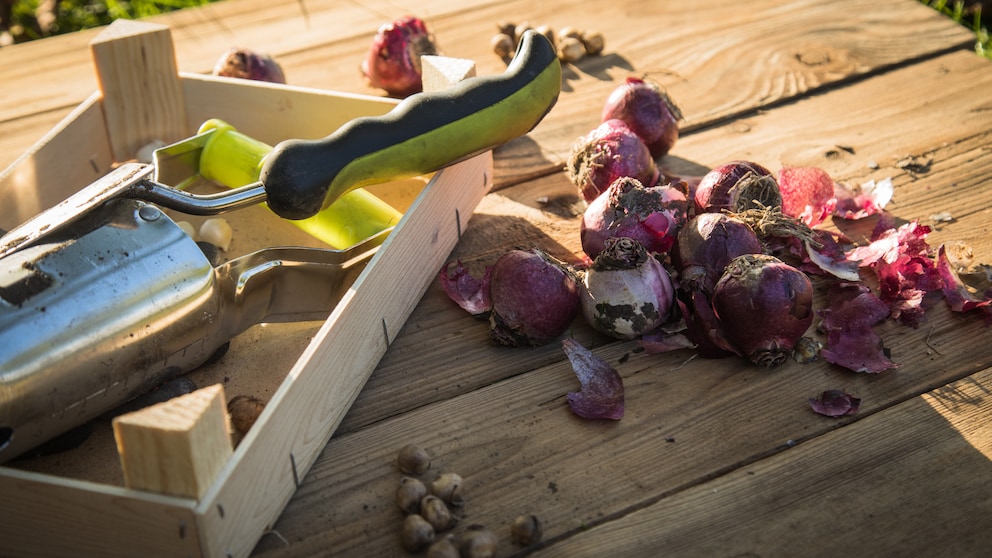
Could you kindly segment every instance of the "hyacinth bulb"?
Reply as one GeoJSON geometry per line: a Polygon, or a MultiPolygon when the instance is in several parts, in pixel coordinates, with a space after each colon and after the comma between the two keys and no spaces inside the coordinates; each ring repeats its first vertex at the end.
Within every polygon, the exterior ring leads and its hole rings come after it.
{"type": "Polygon", "coordinates": [[[649,253],[668,253],[674,245],[679,231],[687,221],[688,203],[685,183],[661,184],[650,188],[643,185],[636,178],[622,177],[614,182],[604,194],[599,196],[587,206],[580,224],[580,239],[583,250],[590,258],[594,258],[603,250],[607,239],[621,237],[633,238],[642,244],[649,253]]]}
{"type": "Polygon", "coordinates": [[[384,24],[379,28],[360,67],[361,72],[371,86],[385,90],[391,97],[402,98],[423,91],[421,56],[438,54],[438,48],[433,36],[422,19],[412,16],[404,16],[392,22],[384,24]]]}
{"type": "Polygon", "coordinates": [[[772,256],[760,254],[747,254],[732,260],[716,285],[712,297],[712,306],[725,337],[738,352],[753,364],[770,367],[782,364],[790,355],[796,343],[805,333],[813,322],[813,288],[810,280],[804,273],[772,256]]]}
{"type": "Polygon", "coordinates": [[[616,87],[609,96],[603,108],[600,120],[618,119],[623,120],[644,142],[648,147],[653,158],[657,158],[666,155],[673,147],[679,136],[679,123],[683,118],[680,110],[667,93],[654,81],[636,77],[628,77],[625,81],[616,87]]]}
{"type": "Polygon", "coordinates": [[[660,176],[660,172],[646,144],[623,120],[613,119],[605,121],[573,144],[566,168],[569,178],[587,202],[591,202],[604,192],[620,177],[633,177],[646,186],[653,186],[660,176]]]}
{"type": "Polygon", "coordinates": [[[219,58],[212,71],[213,75],[285,84],[286,80],[283,69],[272,56],[241,47],[236,47],[230,49],[219,58]]]}

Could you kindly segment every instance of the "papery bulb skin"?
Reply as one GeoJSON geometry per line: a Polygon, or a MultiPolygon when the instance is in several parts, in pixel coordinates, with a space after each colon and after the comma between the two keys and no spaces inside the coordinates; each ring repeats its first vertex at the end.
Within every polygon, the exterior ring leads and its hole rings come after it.
{"type": "Polygon", "coordinates": [[[574,372],[581,385],[581,390],[568,393],[566,397],[571,411],[578,416],[587,419],[598,419],[621,420],[625,412],[625,392],[622,378],[614,367],[572,338],[566,337],[561,342],[563,350],[571,364],[574,372]]]}
{"type": "Polygon", "coordinates": [[[822,222],[831,215],[836,205],[836,199],[834,195],[834,182],[826,171],[818,167],[784,167],[779,170],[778,177],[778,182],[782,197],[782,213],[791,217],[800,219],[810,227],[814,227],[822,222]]]}
{"type": "Polygon", "coordinates": [[[679,231],[687,221],[688,204],[684,183],[672,184],[661,184],[648,188],[635,178],[621,176],[606,191],[587,206],[580,225],[580,239],[584,253],[594,259],[604,249],[605,241],[610,238],[625,237],[636,239],[649,253],[668,253],[674,245],[679,231]]]}
{"type": "Polygon", "coordinates": [[[378,30],[360,67],[361,72],[371,87],[383,89],[392,97],[403,98],[423,90],[421,55],[438,55],[438,45],[422,19],[412,16],[405,16],[390,23],[383,24],[378,30]]]}
{"type": "Polygon", "coordinates": [[[716,167],[704,175],[694,193],[694,207],[697,214],[708,212],[718,212],[728,211],[738,213],[750,209],[761,209],[761,206],[780,207],[782,203],[781,193],[772,172],[760,164],[748,161],[733,161],[716,167]],[[756,205],[755,200],[762,205],[756,205]]]}
{"type": "Polygon", "coordinates": [[[538,250],[510,250],[499,257],[492,267],[490,273],[490,336],[497,344],[509,346],[540,346],[554,340],[566,331],[578,314],[580,305],[578,285],[572,273],[561,264],[538,250]]]}
{"type": "Polygon", "coordinates": [[[728,264],[712,295],[712,305],[727,340],[751,363],[765,367],[778,366],[788,359],[797,341],[805,334],[813,320],[813,288],[810,280],[804,273],[772,256],[760,254],[748,254],[736,258],[728,264]]]}
{"type": "Polygon", "coordinates": [[[755,232],[743,221],[722,213],[702,213],[693,217],[679,230],[677,247],[673,252],[673,261],[680,274],[679,281],[682,289],[710,293],[726,267],[734,258],[746,254],[757,254],[763,251],[762,242],[755,232]]]}
{"type": "Polygon", "coordinates": [[[675,144],[679,136],[679,123],[683,118],[681,111],[667,93],[654,81],[636,77],[629,77],[612,91],[604,105],[601,116],[602,121],[613,119],[623,120],[644,142],[648,147],[652,157],[658,158],[667,154],[675,144]]]}
{"type": "Polygon", "coordinates": [[[608,239],[604,250],[599,254],[585,274],[581,290],[582,310],[586,321],[598,331],[619,339],[633,339],[657,328],[669,319],[674,301],[674,287],[668,272],[659,260],[647,253],[643,246],[634,239],[621,237],[608,239]]]}
{"type": "Polygon", "coordinates": [[[644,186],[654,186],[661,174],[646,144],[622,120],[612,119],[602,123],[586,135],[579,138],[572,147],[566,169],[570,179],[587,202],[591,202],[608,189],[613,182],[622,177],[631,177],[637,179],[644,186]]]}

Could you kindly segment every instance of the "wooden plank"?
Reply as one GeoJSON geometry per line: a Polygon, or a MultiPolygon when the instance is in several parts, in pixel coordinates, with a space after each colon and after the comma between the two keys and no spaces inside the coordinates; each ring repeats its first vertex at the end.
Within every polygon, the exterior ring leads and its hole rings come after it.
{"type": "MultiPolygon", "coordinates": [[[[480,76],[502,71],[504,65],[488,48],[496,22],[511,14],[523,21],[600,28],[606,36],[608,54],[565,69],[565,96],[578,98],[556,108],[529,139],[512,142],[500,151],[497,187],[541,175],[561,164],[573,140],[593,127],[613,81],[628,74],[652,73],[664,84],[685,110],[687,127],[696,127],[825,86],[956,47],[968,48],[973,39],[965,29],[913,0],[890,0],[868,4],[855,0],[825,5],[814,0],[784,3],[777,0],[751,0],[745,3],[699,2],[687,11],[682,3],[631,2],[622,10],[601,11],[561,10],[555,5],[520,1],[464,4],[441,0],[421,5],[308,3],[309,29],[295,0],[282,0],[269,6],[260,0],[237,0],[150,20],[172,25],[180,70],[206,73],[220,54],[234,43],[263,46],[279,57],[291,85],[381,95],[366,85],[356,69],[376,28],[393,14],[407,10],[427,15],[445,55],[476,60],[480,76]],[[329,64],[327,60],[354,60],[354,64],[329,64]]],[[[9,102],[0,108],[0,122],[66,108],[81,99],[82,83],[94,83],[91,77],[67,70],[88,65],[85,57],[70,50],[40,47],[38,52],[19,46],[0,52],[9,102]],[[34,70],[7,77],[15,56],[27,63],[37,61],[39,67],[55,67],[65,81],[38,93],[34,70]],[[73,92],[68,98],[60,90],[73,92]]],[[[48,129],[41,124],[34,131],[23,129],[25,146],[48,129]]],[[[0,168],[17,155],[0,153],[0,168]]]]}
{"type": "MultiPolygon", "coordinates": [[[[491,526],[503,540],[499,554],[509,554],[513,548],[507,542],[509,521],[520,513],[540,516],[548,539],[571,536],[604,520],[733,470],[791,446],[821,436],[851,421],[832,421],[811,412],[805,400],[827,389],[842,388],[863,398],[863,415],[871,414],[918,392],[971,372],[968,342],[943,341],[957,335],[970,340],[986,331],[981,324],[962,324],[958,316],[940,319],[940,343],[927,364],[876,377],[858,376],[821,363],[800,368],[793,364],[771,372],[749,367],[738,361],[688,360],[688,354],[654,355],[635,354],[633,343],[613,344],[595,350],[623,374],[628,414],[618,423],[581,420],[569,413],[564,394],[579,388],[570,367],[561,361],[333,438],[273,529],[292,543],[288,552],[274,536],[261,540],[256,555],[285,554],[304,556],[331,547],[344,553],[362,551],[377,555],[400,555],[396,534],[402,517],[391,498],[400,476],[395,467],[395,454],[406,442],[421,445],[435,456],[428,479],[443,471],[457,472],[466,479],[466,521],[491,526]]],[[[884,337],[899,356],[927,344],[927,332],[913,330],[897,344],[890,333],[884,337]]],[[[988,361],[988,351],[977,357],[988,361]]],[[[426,372],[410,370],[424,378],[426,372]]]]}
{"type": "MultiPolygon", "coordinates": [[[[887,321],[876,328],[901,368],[877,375],[859,375],[823,362],[803,366],[793,363],[772,371],[751,368],[739,360],[689,360],[690,352],[661,355],[635,354],[633,343],[596,344],[596,351],[619,369],[627,387],[628,415],[616,425],[582,421],[567,412],[563,394],[578,387],[569,367],[555,347],[501,351],[486,345],[482,325],[445,300],[438,288],[430,290],[349,412],[348,430],[340,429],[275,526],[300,556],[328,547],[386,554],[399,552],[395,536],[399,515],[389,499],[398,477],[391,458],[404,442],[417,443],[435,452],[436,471],[453,470],[467,478],[466,512],[473,521],[504,529],[517,513],[535,513],[544,519],[548,537],[568,536],[613,515],[725,473],[851,422],[826,420],[809,411],[805,400],[828,388],[846,389],[864,399],[864,416],[991,366],[992,347],[973,342],[989,332],[980,317],[954,314],[938,303],[918,330],[887,321]],[[418,346],[430,346],[430,358],[419,358],[418,346]]],[[[912,138],[935,118],[931,103],[908,93],[931,80],[956,101],[940,108],[941,121],[974,117],[987,102],[985,94],[992,76],[984,62],[962,51],[747,119],[754,138],[747,155],[760,160],[804,142],[835,141],[832,130],[858,128],[858,152],[873,153],[896,137],[912,138]],[[859,120],[851,122],[838,113],[857,104],[859,120]]],[[[925,187],[896,175],[895,215],[903,220],[919,216],[903,212],[930,188],[966,197],[975,210],[963,213],[957,227],[934,232],[934,241],[976,227],[973,247],[979,262],[992,260],[987,214],[992,192],[981,188],[989,163],[988,134],[950,124],[940,138],[948,145],[934,153],[933,175],[925,187]]],[[[454,253],[483,264],[494,253],[520,241],[574,243],[564,218],[558,228],[527,228],[501,245],[492,219],[481,232],[482,220],[473,220],[454,253]]],[[[504,232],[533,213],[520,208],[502,223],[504,232]]],[[[261,556],[280,549],[279,540],[266,537],[256,550],[261,556]]],[[[738,123],[706,133],[716,145],[738,123]]],[[[707,142],[689,142],[694,150],[706,151],[707,142]]],[[[853,163],[841,169],[853,175],[861,165],[853,163]]],[[[714,160],[721,151],[707,151],[714,160]]]]}
{"type": "Polygon", "coordinates": [[[992,542],[992,486],[983,480],[992,472],[992,434],[987,426],[992,412],[992,371],[987,369],[972,376],[881,411],[858,422],[669,497],[551,545],[538,557],[637,556],[659,553],[671,557],[719,556],[868,556],[907,555],[982,556],[992,542]],[[866,527],[871,524],[872,536],[850,536],[866,527]]]}
{"type": "Polygon", "coordinates": [[[202,497],[232,453],[232,442],[225,394],[223,384],[215,384],[158,404],[116,417],[112,423],[124,474],[125,486],[131,489],[195,499],[202,497]]]}
{"type": "Polygon", "coordinates": [[[193,508],[196,502],[187,499],[151,494],[136,493],[117,487],[65,479],[5,467],[0,469],[0,553],[9,556],[153,556],[200,555],[200,537],[193,508]]]}
{"type": "Polygon", "coordinates": [[[56,204],[107,173],[114,161],[105,128],[99,93],[94,93],[36,142],[9,167],[0,173],[0,228],[9,230],[43,210],[56,204]]]}

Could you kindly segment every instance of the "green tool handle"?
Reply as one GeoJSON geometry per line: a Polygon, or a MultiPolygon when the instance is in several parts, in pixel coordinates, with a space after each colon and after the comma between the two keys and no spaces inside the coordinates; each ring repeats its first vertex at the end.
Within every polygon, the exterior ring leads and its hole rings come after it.
{"type": "Polygon", "coordinates": [[[267,203],[276,214],[289,219],[306,219],[331,206],[337,199],[362,186],[429,173],[496,147],[533,129],[554,105],[561,90],[561,67],[554,47],[546,37],[534,31],[523,34],[514,57],[503,74],[468,78],[443,91],[418,93],[406,98],[384,116],[356,118],[321,140],[289,140],[279,143],[263,161],[259,177],[266,190],[267,203]]]}
{"type": "MultiPolygon", "coordinates": [[[[356,189],[343,196],[328,208],[309,218],[293,221],[299,228],[336,249],[346,249],[397,224],[403,215],[398,210],[364,189],[356,189]]],[[[199,174],[206,178],[230,187],[238,187],[257,182],[262,164],[272,150],[271,146],[239,132],[233,126],[219,119],[212,119],[203,123],[197,133],[213,132],[205,144],[199,160],[199,174]]]]}

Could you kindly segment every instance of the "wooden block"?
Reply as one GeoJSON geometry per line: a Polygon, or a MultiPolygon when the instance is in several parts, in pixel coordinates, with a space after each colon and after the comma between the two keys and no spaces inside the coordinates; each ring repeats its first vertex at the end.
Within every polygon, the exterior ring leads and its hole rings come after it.
{"type": "Polygon", "coordinates": [[[211,484],[232,453],[232,448],[223,385],[215,384],[186,395],[114,418],[113,427],[127,488],[199,499],[211,484]]]}
{"type": "Polygon", "coordinates": [[[432,55],[423,55],[421,58],[423,87],[424,91],[437,91],[445,89],[462,80],[476,75],[476,67],[475,62],[471,60],[432,55]]]}
{"type": "Polygon", "coordinates": [[[115,160],[124,161],[132,159],[140,148],[155,140],[171,143],[187,137],[185,105],[175,57],[174,46],[169,28],[161,25],[131,20],[120,19],[113,22],[89,44],[103,98],[103,105],[107,131],[115,160]]]}

